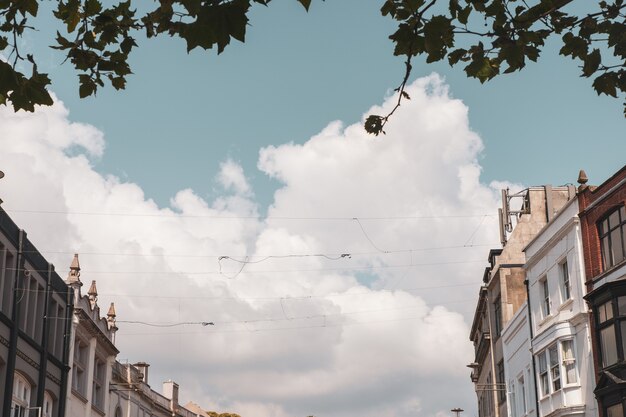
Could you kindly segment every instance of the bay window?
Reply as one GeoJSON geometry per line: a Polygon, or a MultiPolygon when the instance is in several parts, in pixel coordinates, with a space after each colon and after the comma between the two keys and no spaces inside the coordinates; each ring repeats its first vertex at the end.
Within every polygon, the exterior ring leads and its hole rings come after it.
{"type": "Polygon", "coordinates": [[[541,396],[544,397],[560,390],[565,386],[578,383],[574,345],[574,341],[571,339],[560,341],[551,345],[542,351],[537,356],[538,370],[541,396]]]}
{"type": "Polygon", "coordinates": [[[597,332],[600,345],[601,363],[604,369],[625,360],[626,356],[626,296],[618,296],[604,302],[596,307],[597,332]]]}

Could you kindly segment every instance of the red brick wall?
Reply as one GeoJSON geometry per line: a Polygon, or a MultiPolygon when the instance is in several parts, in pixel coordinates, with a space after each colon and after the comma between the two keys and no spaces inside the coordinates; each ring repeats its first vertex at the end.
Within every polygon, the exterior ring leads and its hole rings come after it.
{"type": "MultiPolygon", "coordinates": [[[[601,248],[597,226],[597,222],[607,214],[618,206],[626,204],[626,183],[613,190],[616,185],[626,178],[626,165],[598,187],[588,187],[579,191],[578,197],[580,213],[581,230],[586,279],[587,292],[593,291],[593,279],[603,272],[603,268],[601,248]],[[606,198],[589,209],[589,206],[605,196],[606,198]]],[[[589,316],[594,367],[596,371],[596,383],[598,382],[600,366],[598,352],[599,344],[596,338],[595,323],[592,310],[589,316]]],[[[602,405],[598,402],[600,417],[605,417],[602,405]]]]}
{"type": "Polygon", "coordinates": [[[614,187],[626,178],[626,165],[610,178],[598,187],[588,187],[578,193],[579,201],[581,228],[587,285],[587,291],[593,290],[592,280],[603,272],[602,257],[597,227],[597,222],[608,213],[620,205],[626,205],[626,184],[623,184],[608,195],[607,193],[614,187]],[[596,205],[590,208],[587,208],[594,202],[605,196],[607,197],[596,205]]]}

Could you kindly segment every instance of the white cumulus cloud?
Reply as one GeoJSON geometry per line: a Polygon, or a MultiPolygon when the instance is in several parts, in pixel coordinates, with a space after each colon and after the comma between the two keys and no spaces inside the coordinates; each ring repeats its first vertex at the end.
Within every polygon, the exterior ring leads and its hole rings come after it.
{"type": "MultiPolygon", "coordinates": [[[[349,125],[335,121],[304,143],[273,144],[261,149],[257,169],[281,183],[264,219],[257,204],[243,166],[227,158],[215,176],[224,191],[211,202],[199,196],[201,190],[181,190],[162,208],[144,194],[141,186],[95,170],[91,160],[104,154],[104,134],[91,126],[69,121],[69,112],[61,102],[28,115],[0,107],[0,161],[6,176],[0,183],[2,204],[63,276],[74,252],[80,253],[83,281],[97,279],[101,305],[115,301],[118,314],[120,359],[151,362],[151,384],[157,388],[160,379],[173,378],[181,385],[181,396],[203,406],[240,413],[243,417],[324,416],[432,416],[456,406],[472,410],[475,400],[465,365],[473,360],[468,330],[488,248],[497,243],[496,220],[497,190],[480,182],[481,139],[469,128],[466,105],[451,97],[442,79],[435,74],[415,81],[407,90],[412,99],[404,102],[386,127],[387,135],[376,137],[364,133],[362,121],[349,125]],[[187,325],[163,328],[124,323],[135,320],[157,324],[215,322],[215,326],[187,325]]],[[[393,107],[396,98],[391,97],[364,113],[386,114],[393,107]]]]}

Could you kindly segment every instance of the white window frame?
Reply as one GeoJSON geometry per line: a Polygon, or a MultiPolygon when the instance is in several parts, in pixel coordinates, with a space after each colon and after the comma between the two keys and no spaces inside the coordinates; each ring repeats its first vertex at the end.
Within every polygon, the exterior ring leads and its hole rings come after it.
{"type": "Polygon", "coordinates": [[[52,417],[53,413],[54,405],[54,401],[52,397],[48,391],[44,391],[44,398],[41,417],[52,417]]]}
{"type": "Polygon", "coordinates": [[[510,380],[508,384],[508,386],[509,402],[508,400],[510,416],[513,417],[518,417],[518,410],[516,394],[516,387],[515,380],[510,380]]]}
{"type": "Polygon", "coordinates": [[[561,293],[562,303],[564,303],[572,298],[571,277],[569,270],[569,265],[566,256],[558,265],[559,272],[561,293]]]}
{"type": "Polygon", "coordinates": [[[83,397],[86,397],[87,393],[87,376],[88,344],[77,337],[74,347],[74,354],[72,368],[72,390],[74,391],[83,397]]]}
{"type": "Polygon", "coordinates": [[[551,313],[551,304],[548,280],[545,274],[539,281],[541,289],[541,297],[542,301],[541,306],[542,317],[545,318],[549,317],[551,313]]]}
{"type": "Polygon", "coordinates": [[[549,373],[547,349],[545,349],[537,355],[538,361],[538,379],[540,383],[540,393],[541,397],[546,397],[551,393],[550,389],[551,385],[549,375],[549,373]]]}
{"type": "Polygon", "coordinates": [[[105,394],[105,383],[107,368],[106,364],[106,360],[96,355],[94,360],[93,367],[92,394],[92,405],[100,410],[104,410],[105,394]]]}
{"type": "Polygon", "coordinates": [[[30,406],[30,400],[32,387],[25,377],[16,372],[14,375],[11,411],[11,417],[26,417],[30,406]]]}
{"type": "Polygon", "coordinates": [[[580,377],[578,372],[577,359],[576,341],[573,337],[568,339],[564,339],[560,341],[560,349],[562,369],[562,382],[563,386],[575,386],[579,385],[580,377]],[[574,367],[575,382],[568,382],[567,366],[571,364],[574,367]],[[570,343],[571,345],[572,358],[565,358],[564,344],[570,343]]]}
{"type": "Polygon", "coordinates": [[[526,415],[528,411],[527,404],[527,396],[525,382],[526,381],[525,376],[523,371],[518,377],[517,379],[520,395],[521,404],[520,415],[524,416],[526,415]]]}
{"type": "Polygon", "coordinates": [[[580,386],[580,377],[577,365],[577,355],[575,338],[565,338],[557,341],[551,344],[536,355],[538,364],[537,377],[539,384],[540,398],[544,398],[560,391],[565,387],[580,386]],[[576,380],[575,382],[567,382],[567,365],[573,364],[576,380]],[[564,344],[571,343],[573,358],[564,358],[564,344]],[[552,356],[556,353],[556,357],[552,356]]]}

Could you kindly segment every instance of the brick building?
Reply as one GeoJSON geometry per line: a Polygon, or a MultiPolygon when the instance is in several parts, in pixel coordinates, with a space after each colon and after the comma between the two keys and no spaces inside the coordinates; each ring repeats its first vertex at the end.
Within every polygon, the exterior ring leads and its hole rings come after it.
{"type": "Polygon", "coordinates": [[[586,283],[588,293],[586,297],[591,309],[590,323],[596,379],[595,393],[601,417],[623,417],[626,409],[626,165],[610,178],[597,187],[586,186],[587,179],[585,173],[581,170],[579,193],[580,219],[585,263],[586,283]]]}

